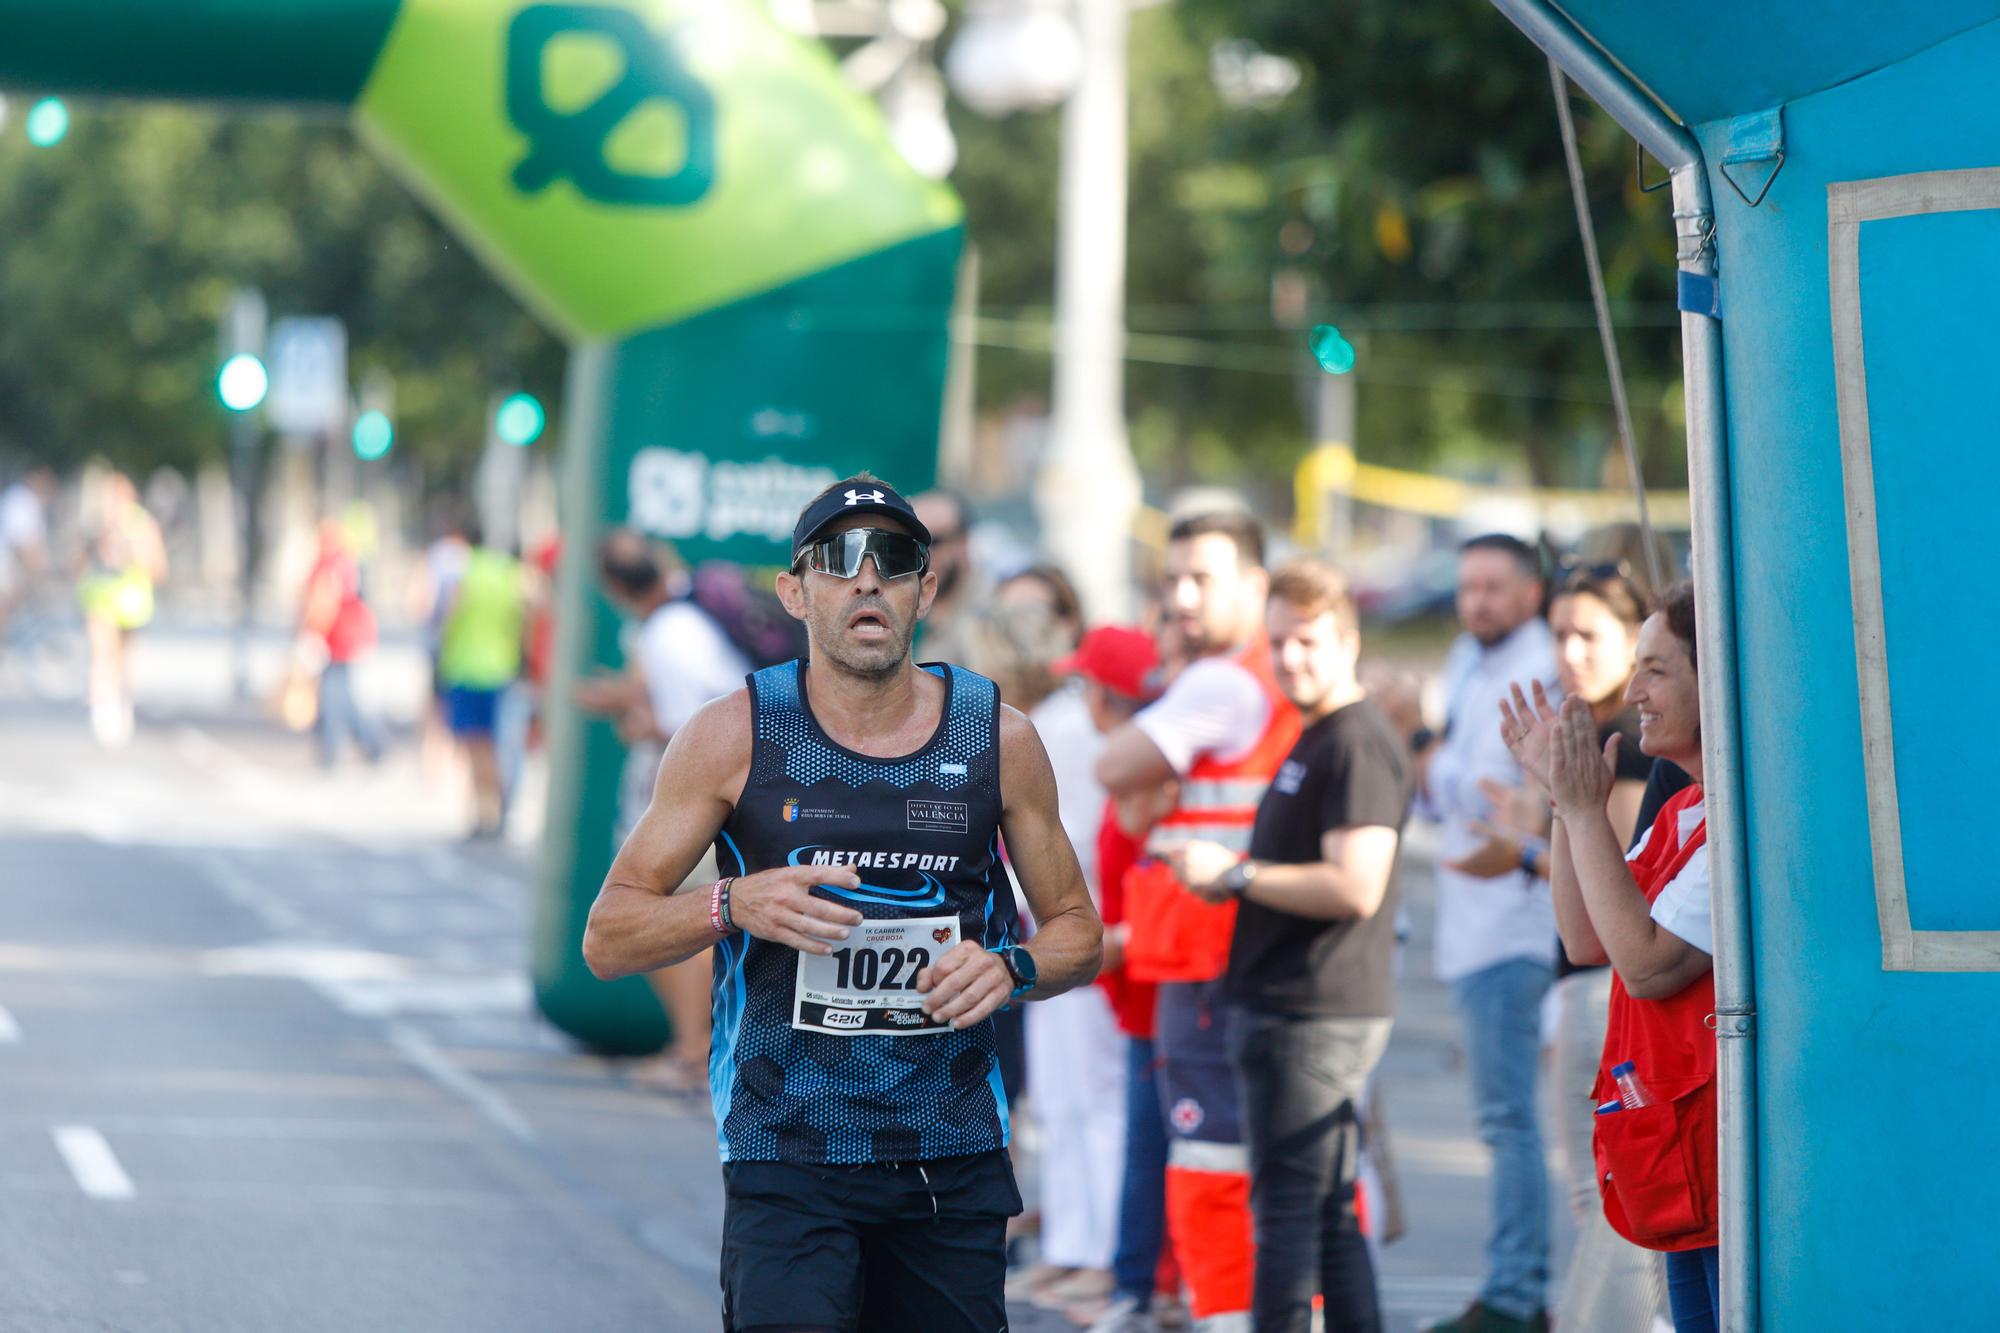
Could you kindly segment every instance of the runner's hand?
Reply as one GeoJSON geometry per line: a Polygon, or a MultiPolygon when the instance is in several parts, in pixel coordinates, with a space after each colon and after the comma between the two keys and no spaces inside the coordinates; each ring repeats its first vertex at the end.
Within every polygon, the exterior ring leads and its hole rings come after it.
{"type": "Polygon", "coordinates": [[[1009,1002],[1015,985],[1013,976],[1001,958],[974,941],[962,940],[935,963],[918,974],[917,989],[924,994],[923,1009],[932,1018],[948,1021],[954,1029],[967,1028],[991,1015],[1009,1002]]]}
{"type": "Polygon", "coordinates": [[[814,896],[811,887],[821,884],[844,888],[859,888],[860,880],[853,868],[838,866],[786,866],[735,879],[730,889],[730,916],[736,926],[751,936],[814,954],[829,955],[864,918],[859,912],[814,896]]]}

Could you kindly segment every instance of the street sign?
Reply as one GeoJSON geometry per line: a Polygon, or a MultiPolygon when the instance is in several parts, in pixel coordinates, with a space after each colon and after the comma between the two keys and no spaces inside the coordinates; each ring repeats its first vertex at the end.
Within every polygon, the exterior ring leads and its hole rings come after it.
{"type": "Polygon", "coordinates": [[[316,436],[346,429],[350,409],[345,328],[341,320],[331,317],[294,317],[277,320],[270,329],[266,358],[270,372],[270,389],[266,409],[267,420],[281,433],[316,436]]]}

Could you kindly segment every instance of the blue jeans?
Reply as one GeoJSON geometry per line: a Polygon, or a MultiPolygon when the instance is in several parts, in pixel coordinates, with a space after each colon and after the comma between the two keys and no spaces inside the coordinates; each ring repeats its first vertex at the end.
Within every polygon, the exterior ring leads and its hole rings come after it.
{"type": "Polygon", "coordinates": [[[1665,1257],[1669,1300],[1676,1333],[1716,1333],[1719,1328],[1719,1249],[1712,1246],[1694,1250],[1667,1253],[1665,1257]]]}
{"type": "Polygon", "coordinates": [[[1165,1233],[1165,1178],[1167,1141],[1155,1070],[1156,1055],[1153,1041],[1133,1038],[1128,1043],[1127,1131],[1117,1239],[1113,1262],[1116,1295],[1132,1297],[1143,1310],[1151,1303],[1165,1233]]]}
{"type": "Polygon", "coordinates": [[[371,762],[380,758],[383,750],[382,730],[360,708],[353,691],[350,662],[329,662],[322,670],[318,685],[317,730],[322,763],[330,767],[337,761],[343,741],[351,734],[371,762]]]}
{"type": "Polygon", "coordinates": [[[1499,1313],[1525,1319],[1544,1309],[1548,1274],[1549,1218],[1547,1169],[1537,1116],[1536,1083],[1539,1060],[1539,1006],[1553,979],[1550,966],[1526,959],[1512,959],[1458,979],[1452,984],[1465,1041],[1481,1137],[1493,1154],[1491,1225],[1486,1252],[1486,1274],[1479,1299],[1499,1313]]]}

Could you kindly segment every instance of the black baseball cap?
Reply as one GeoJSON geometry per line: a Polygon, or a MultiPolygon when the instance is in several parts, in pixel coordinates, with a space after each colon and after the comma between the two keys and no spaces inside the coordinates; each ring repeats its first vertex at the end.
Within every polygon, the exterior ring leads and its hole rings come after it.
{"type": "Polygon", "coordinates": [[[851,478],[834,485],[804,510],[795,526],[792,559],[795,565],[806,548],[825,527],[843,516],[858,513],[881,513],[894,517],[919,541],[928,546],[932,539],[929,530],[918,518],[910,503],[885,482],[864,478],[851,478]]]}

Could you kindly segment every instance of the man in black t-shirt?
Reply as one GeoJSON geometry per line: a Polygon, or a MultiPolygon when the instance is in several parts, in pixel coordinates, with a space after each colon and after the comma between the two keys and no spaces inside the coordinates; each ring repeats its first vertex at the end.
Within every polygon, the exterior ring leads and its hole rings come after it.
{"type": "Polygon", "coordinates": [[[1250,1157],[1257,1249],[1253,1318],[1259,1333],[1306,1333],[1314,1296],[1323,1293],[1327,1329],[1371,1333],[1381,1327],[1374,1275],[1354,1207],[1359,1139],[1357,1111],[1366,1081],[1387,1044],[1393,1011],[1394,861],[1414,790],[1410,751],[1384,712],[1366,699],[1354,675],[1359,646],[1354,608],[1341,575],[1322,562],[1296,561],[1272,575],[1267,620],[1278,683],[1302,714],[1304,730],[1258,807],[1247,860],[1213,843],[1194,843],[1175,855],[1175,870],[1191,890],[1212,901],[1240,900],[1227,977],[1227,993],[1236,1007],[1230,1039],[1250,1157]]]}

